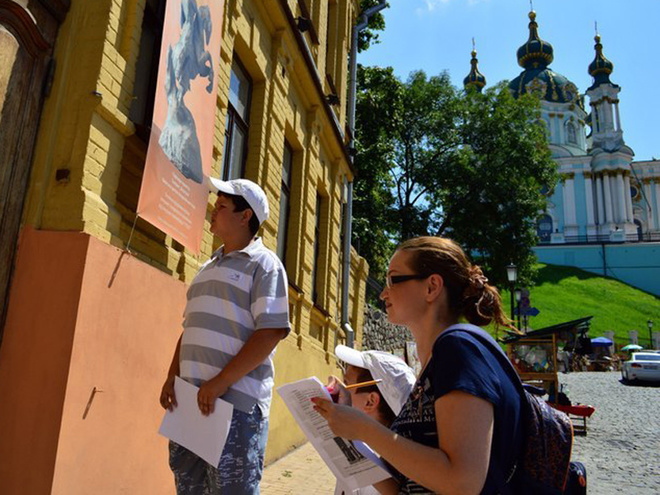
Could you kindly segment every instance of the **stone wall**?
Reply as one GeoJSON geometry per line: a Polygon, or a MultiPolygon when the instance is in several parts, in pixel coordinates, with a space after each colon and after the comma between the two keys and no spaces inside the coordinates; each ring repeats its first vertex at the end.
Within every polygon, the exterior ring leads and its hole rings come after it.
{"type": "Polygon", "coordinates": [[[363,350],[380,350],[390,352],[405,358],[406,342],[413,342],[413,338],[410,332],[407,328],[389,323],[385,313],[371,306],[365,306],[363,330],[363,350]]]}

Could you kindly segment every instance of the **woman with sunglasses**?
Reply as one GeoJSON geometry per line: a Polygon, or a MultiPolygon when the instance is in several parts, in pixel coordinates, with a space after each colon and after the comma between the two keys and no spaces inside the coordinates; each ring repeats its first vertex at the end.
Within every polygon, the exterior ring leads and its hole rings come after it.
{"type": "Polygon", "coordinates": [[[521,400],[515,385],[500,366],[495,355],[473,334],[455,328],[461,320],[479,326],[494,324],[511,328],[504,314],[500,296],[496,288],[490,285],[479,267],[471,264],[458,244],[448,239],[433,237],[420,237],[401,243],[390,262],[386,286],[381,295],[390,322],[409,327],[417,344],[418,356],[423,369],[407,402],[389,429],[356,410],[320,399],[314,399],[316,410],[327,419],[334,433],[345,438],[363,440],[379,453],[393,469],[394,477],[375,486],[382,493],[502,494],[516,493],[515,480],[511,480],[522,443],[522,432],[520,424],[521,400]],[[454,331],[443,334],[454,326],[454,331]]]}

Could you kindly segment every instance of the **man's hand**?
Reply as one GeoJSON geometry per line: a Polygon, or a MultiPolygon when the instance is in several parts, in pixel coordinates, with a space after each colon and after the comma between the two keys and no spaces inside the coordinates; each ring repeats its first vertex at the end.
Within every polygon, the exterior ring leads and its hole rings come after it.
{"type": "Polygon", "coordinates": [[[163,408],[168,410],[171,412],[177,405],[177,403],[174,389],[175,375],[167,378],[162,388],[160,396],[160,403],[163,408]]]}
{"type": "Polygon", "coordinates": [[[160,403],[163,408],[172,412],[177,405],[174,387],[175,378],[179,373],[179,355],[181,343],[181,335],[177,342],[171,364],[168,373],[167,378],[162,388],[160,396],[160,403]]]}
{"type": "Polygon", "coordinates": [[[224,383],[219,374],[217,376],[202,384],[198,392],[197,398],[198,402],[198,406],[203,415],[207,416],[214,412],[214,403],[217,398],[220,397],[226,393],[229,387],[224,383]]]}

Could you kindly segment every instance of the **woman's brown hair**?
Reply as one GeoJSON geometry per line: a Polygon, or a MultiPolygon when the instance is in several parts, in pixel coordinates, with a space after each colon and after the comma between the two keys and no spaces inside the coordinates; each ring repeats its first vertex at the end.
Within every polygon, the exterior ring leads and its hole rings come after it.
{"type": "Polygon", "coordinates": [[[480,267],[471,263],[459,245],[451,239],[430,236],[413,238],[404,242],[398,246],[397,250],[411,252],[412,256],[411,267],[417,274],[428,276],[438,273],[443,279],[444,285],[447,289],[449,310],[457,317],[464,317],[468,322],[478,326],[485,326],[493,322],[496,327],[504,326],[516,330],[504,313],[501,298],[497,288],[489,284],[480,267]]]}

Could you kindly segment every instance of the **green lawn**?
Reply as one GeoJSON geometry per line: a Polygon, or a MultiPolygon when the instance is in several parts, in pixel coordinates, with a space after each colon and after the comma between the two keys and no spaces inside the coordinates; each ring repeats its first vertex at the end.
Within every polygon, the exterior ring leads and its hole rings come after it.
{"type": "MultiPolygon", "coordinates": [[[[589,273],[573,267],[540,264],[537,285],[530,289],[531,305],[539,309],[541,314],[531,319],[531,328],[537,329],[587,316],[593,316],[589,333],[590,337],[600,336],[606,331],[611,330],[615,331],[615,340],[620,343],[628,341],[628,330],[637,330],[639,334],[640,344],[645,346],[648,342],[648,333],[647,320],[652,319],[655,324],[653,329],[660,332],[660,298],[613,279],[589,273]]],[[[507,290],[501,295],[508,315],[510,306],[510,294],[507,290]]]]}

